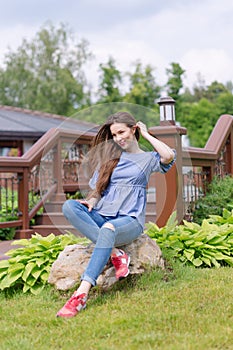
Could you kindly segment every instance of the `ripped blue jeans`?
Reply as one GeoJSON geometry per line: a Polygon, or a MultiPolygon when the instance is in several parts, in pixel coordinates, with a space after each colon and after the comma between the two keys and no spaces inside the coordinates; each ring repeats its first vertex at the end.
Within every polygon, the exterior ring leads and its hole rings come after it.
{"type": "Polygon", "coordinates": [[[80,280],[88,281],[95,287],[98,276],[100,275],[109,259],[113,248],[116,247],[131,243],[134,240],[143,232],[142,228],[137,219],[130,216],[123,215],[125,216],[108,217],[100,215],[94,208],[90,213],[86,206],[75,200],[70,199],[65,202],[63,206],[63,214],[72,225],[82,234],[93,242],[95,246],[88,265],[80,280]],[[113,224],[114,230],[104,226],[105,223],[113,224]]]}

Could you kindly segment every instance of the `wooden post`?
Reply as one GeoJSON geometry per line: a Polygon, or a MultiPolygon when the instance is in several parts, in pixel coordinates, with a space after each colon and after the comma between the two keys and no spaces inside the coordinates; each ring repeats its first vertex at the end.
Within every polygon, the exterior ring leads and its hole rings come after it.
{"type": "Polygon", "coordinates": [[[61,152],[62,154],[62,140],[60,136],[57,141],[57,142],[54,153],[53,167],[54,179],[56,179],[57,183],[56,198],[57,200],[61,200],[65,201],[65,196],[63,188],[62,171],[63,171],[62,166],[63,166],[61,152]]]}
{"type": "Polygon", "coordinates": [[[176,149],[177,154],[176,161],[175,165],[165,174],[156,173],[155,179],[156,195],[156,213],[157,217],[156,222],[159,227],[166,225],[167,220],[171,214],[175,211],[177,212],[177,219],[179,223],[182,221],[184,212],[183,205],[183,187],[182,164],[182,149],[181,136],[186,134],[187,130],[185,128],[172,125],[170,126],[165,126],[153,127],[149,129],[149,132],[160,140],[165,143],[172,148],[176,149]]]}
{"type": "Polygon", "coordinates": [[[19,239],[26,238],[30,238],[33,232],[34,231],[30,229],[29,210],[29,170],[28,168],[24,168],[22,173],[20,173],[19,178],[18,202],[18,206],[20,214],[22,217],[22,227],[21,229],[16,231],[15,239],[19,239]]]}
{"type": "Polygon", "coordinates": [[[229,137],[227,141],[226,148],[227,149],[226,154],[226,172],[227,174],[231,174],[233,177],[233,127],[230,133],[229,137]]]}

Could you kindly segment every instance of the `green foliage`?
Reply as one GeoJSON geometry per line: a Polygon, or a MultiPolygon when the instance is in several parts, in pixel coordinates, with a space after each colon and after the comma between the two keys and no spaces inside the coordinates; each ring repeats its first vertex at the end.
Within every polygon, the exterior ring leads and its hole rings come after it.
{"type": "MultiPolygon", "coordinates": [[[[9,189],[10,188],[3,188],[2,186],[0,195],[1,197],[0,221],[1,222],[8,222],[12,221],[17,220],[19,219],[18,214],[18,191],[9,189]]],[[[0,240],[11,240],[14,238],[17,227],[8,227],[4,228],[0,228],[0,240]]],[[[29,208],[31,209],[40,198],[40,196],[39,195],[32,192],[29,192],[29,208]]],[[[38,210],[37,214],[41,213],[43,211],[43,207],[38,210]]],[[[33,218],[30,223],[33,224],[34,220],[33,218]]]]}
{"type": "Polygon", "coordinates": [[[206,195],[198,200],[195,205],[195,210],[193,216],[193,221],[200,224],[203,219],[211,215],[221,215],[223,208],[230,209],[233,204],[233,178],[230,176],[226,176],[222,178],[215,177],[211,183],[209,184],[208,189],[206,195]]]}
{"type": "Polygon", "coordinates": [[[191,223],[184,220],[184,224],[177,226],[177,222],[175,219],[177,213],[173,213],[164,227],[160,228],[155,223],[148,223],[146,232],[151,238],[156,240],[161,249],[165,248],[170,250],[175,258],[179,259],[183,263],[195,266],[196,267],[217,267],[228,265],[233,267],[233,209],[231,213],[224,210],[222,223],[220,217],[213,217],[203,220],[201,226],[196,223],[191,223]]]}
{"type": "Polygon", "coordinates": [[[176,118],[181,124],[183,126],[187,128],[189,138],[191,146],[200,147],[204,147],[219,117],[223,114],[229,114],[233,115],[233,105],[232,82],[229,82],[225,85],[216,81],[213,82],[207,87],[203,78],[199,73],[197,77],[197,83],[195,83],[192,90],[185,88],[183,93],[176,93],[176,83],[178,92],[182,82],[181,77],[179,83],[179,70],[183,75],[181,67],[176,69],[175,68],[175,63],[171,63],[172,68],[167,70],[169,78],[167,85],[168,87],[168,93],[176,100],[176,118]],[[172,89],[168,86],[172,85],[172,89]]]}
{"type": "Polygon", "coordinates": [[[166,69],[166,72],[168,76],[168,80],[166,85],[168,94],[170,96],[177,101],[178,99],[179,101],[180,93],[181,88],[182,90],[183,84],[182,77],[185,72],[185,70],[183,70],[179,63],[174,63],[174,62],[170,64],[170,68],[166,69]]]}
{"type": "Polygon", "coordinates": [[[99,91],[99,96],[98,103],[105,103],[118,102],[122,100],[122,97],[118,86],[122,81],[122,77],[120,71],[116,68],[115,61],[114,59],[110,57],[106,65],[100,63],[101,79],[99,91]]]}
{"type": "Polygon", "coordinates": [[[2,185],[0,195],[1,202],[0,211],[0,216],[8,216],[14,214],[12,213],[17,213],[18,203],[18,192],[15,190],[12,191],[12,190],[6,187],[5,189],[2,185]]]}
{"type": "MultiPolygon", "coordinates": [[[[17,214],[18,210],[18,198],[17,191],[13,191],[9,189],[6,189],[2,187],[0,192],[1,200],[0,218],[0,222],[5,222],[17,220],[18,218],[17,214]]],[[[7,227],[5,228],[0,228],[0,240],[10,240],[14,238],[16,228],[14,227],[7,227]]]]}
{"type": "Polygon", "coordinates": [[[228,89],[223,84],[216,81],[214,81],[208,86],[204,94],[207,99],[214,102],[218,97],[222,94],[228,93],[228,89]]]}
{"type": "Polygon", "coordinates": [[[66,194],[66,198],[69,199],[83,199],[83,193],[79,191],[75,191],[77,192],[71,194],[69,193],[66,194]]]}
{"type": "Polygon", "coordinates": [[[82,69],[83,64],[90,58],[90,54],[88,50],[88,43],[84,40],[78,41],[69,28],[62,24],[56,28],[48,22],[36,35],[31,42],[24,40],[21,46],[15,51],[9,51],[6,56],[4,69],[0,69],[0,104],[28,108],[53,113],[67,115],[71,114],[74,110],[88,103],[89,95],[84,93],[86,83],[85,76],[82,69]]]}
{"type": "Polygon", "coordinates": [[[23,290],[23,293],[30,292],[33,294],[39,294],[47,282],[52,263],[57,259],[58,255],[67,245],[78,243],[78,238],[70,234],[56,236],[51,234],[45,238],[38,234],[34,234],[30,240],[24,239],[18,240],[12,243],[23,246],[22,248],[13,249],[6,253],[10,258],[7,260],[0,261],[0,290],[5,290],[18,287],[23,290]]]}
{"type": "MultiPolygon", "coordinates": [[[[12,240],[14,238],[16,229],[15,227],[7,227],[5,228],[0,228],[0,240],[12,240]]],[[[16,216],[11,216],[5,217],[7,216],[4,216],[0,217],[0,222],[13,221],[18,219],[18,217],[16,216]]]]}
{"type": "MultiPolygon", "coordinates": [[[[232,211],[230,211],[224,208],[222,214],[222,216],[218,215],[209,215],[209,217],[208,222],[219,225],[229,224],[233,224],[233,208],[232,210],[232,211]]],[[[233,205],[232,204],[232,209],[233,207],[233,205]]]]}
{"type": "Polygon", "coordinates": [[[222,93],[217,97],[216,101],[216,105],[219,112],[219,115],[226,114],[228,114],[233,115],[233,97],[232,93],[228,92],[224,93],[222,93]]]}
{"type": "Polygon", "coordinates": [[[215,81],[207,87],[202,80],[199,80],[199,84],[194,87],[194,92],[192,93],[186,89],[184,93],[180,97],[176,111],[177,120],[181,123],[181,125],[187,128],[191,145],[197,147],[204,147],[219,117],[223,114],[228,114],[233,115],[233,97],[231,89],[232,83],[228,82],[229,88],[220,83],[215,81]]]}
{"type": "Polygon", "coordinates": [[[135,62],[135,69],[133,73],[128,72],[126,73],[129,78],[130,84],[129,93],[128,91],[122,99],[126,102],[132,103],[151,108],[155,107],[156,100],[160,97],[161,87],[156,83],[154,75],[154,70],[152,66],[148,65],[147,64],[144,68],[140,62],[135,62]]]}
{"type": "Polygon", "coordinates": [[[108,116],[117,112],[122,111],[126,111],[130,113],[135,117],[136,121],[142,120],[148,127],[159,125],[159,109],[157,104],[153,109],[131,103],[121,102],[114,102],[112,103],[100,103],[81,110],[71,117],[80,120],[84,120],[89,122],[93,122],[96,124],[101,124],[105,122],[108,116]]]}
{"type": "Polygon", "coordinates": [[[202,98],[199,102],[190,104],[190,107],[187,115],[186,113],[187,109],[183,111],[181,116],[177,118],[183,126],[187,127],[188,132],[188,136],[190,140],[192,146],[199,147],[204,147],[217,121],[220,116],[215,104],[204,98],[202,98]]]}

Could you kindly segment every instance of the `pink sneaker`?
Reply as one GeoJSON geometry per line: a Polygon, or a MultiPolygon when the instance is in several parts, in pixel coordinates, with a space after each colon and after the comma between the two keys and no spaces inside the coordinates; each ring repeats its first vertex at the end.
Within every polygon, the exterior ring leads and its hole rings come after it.
{"type": "Polygon", "coordinates": [[[85,293],[83,293],[76,296],[74,294],[66,303],[58,312],[56,316],[59,317],[64,317],[68,318],[76,316],[78,312],[86,308],[86,302],[87,298],[85,293]]]}
{"type": "Polygon", "coordinates": [[[130,257],[122,250],[119,251],[123,254],[119,256],[115,254],[114,253],[111,257],[112,264],[114,265],[116,272],[116,279],[120,279],[128,276],[129,272],[130,272],[128,267],[130,262],[130,257]]]}

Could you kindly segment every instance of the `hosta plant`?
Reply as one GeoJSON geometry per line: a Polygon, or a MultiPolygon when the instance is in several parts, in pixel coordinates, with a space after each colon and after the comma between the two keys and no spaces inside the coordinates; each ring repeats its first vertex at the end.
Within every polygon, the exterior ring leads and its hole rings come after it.
{"type": "Polygon", "coordinates": [[[225,223],[232,224],[233,224],[233,209],[230,211],[226,209],[223,209],[222,214],[222,216],[218,215],[209,215],[209,217],[208,222],[217,224],[218,225],[227,224],[225,223]]]}
{"type": "Polygon", "coordinates": [[[0,261],[0,290],[16,287],[22,288],[23,292],[27,292],[28,291],[34,294],[38,294],[44,287],[47,282],[51,267],[53,262],[57,259],[58,255],[67,245],[74,244],[81,240],[70,234],[56,236],[53,234],[43,237],[37,233],[30,239],[23,239],[13,242],[13,244],[21,245],[22,247],[10,250],[7,254],[10,258],[7,260],[0,261]]]}
{"type": "Polygon", "coordinates": [[[156,240],[161,249],[165,248],[172,251],[174,257],[179,259],[181,262],[196,266],[197,267],[219,267],[222,265],[228,265],[233,266],[233,211],[231,212],[224,210],[223,213],[223,217],[219,216],[212,216],[208,219],[204,219],[201,225],[194,223],[188,222],[184,220],[183,225],[177,225],[177,221],[175,219],[177,213],[173,213],[164,227],[160,228],[155,223],[148,223],[146,232],[151,238],[156,240]]]}

